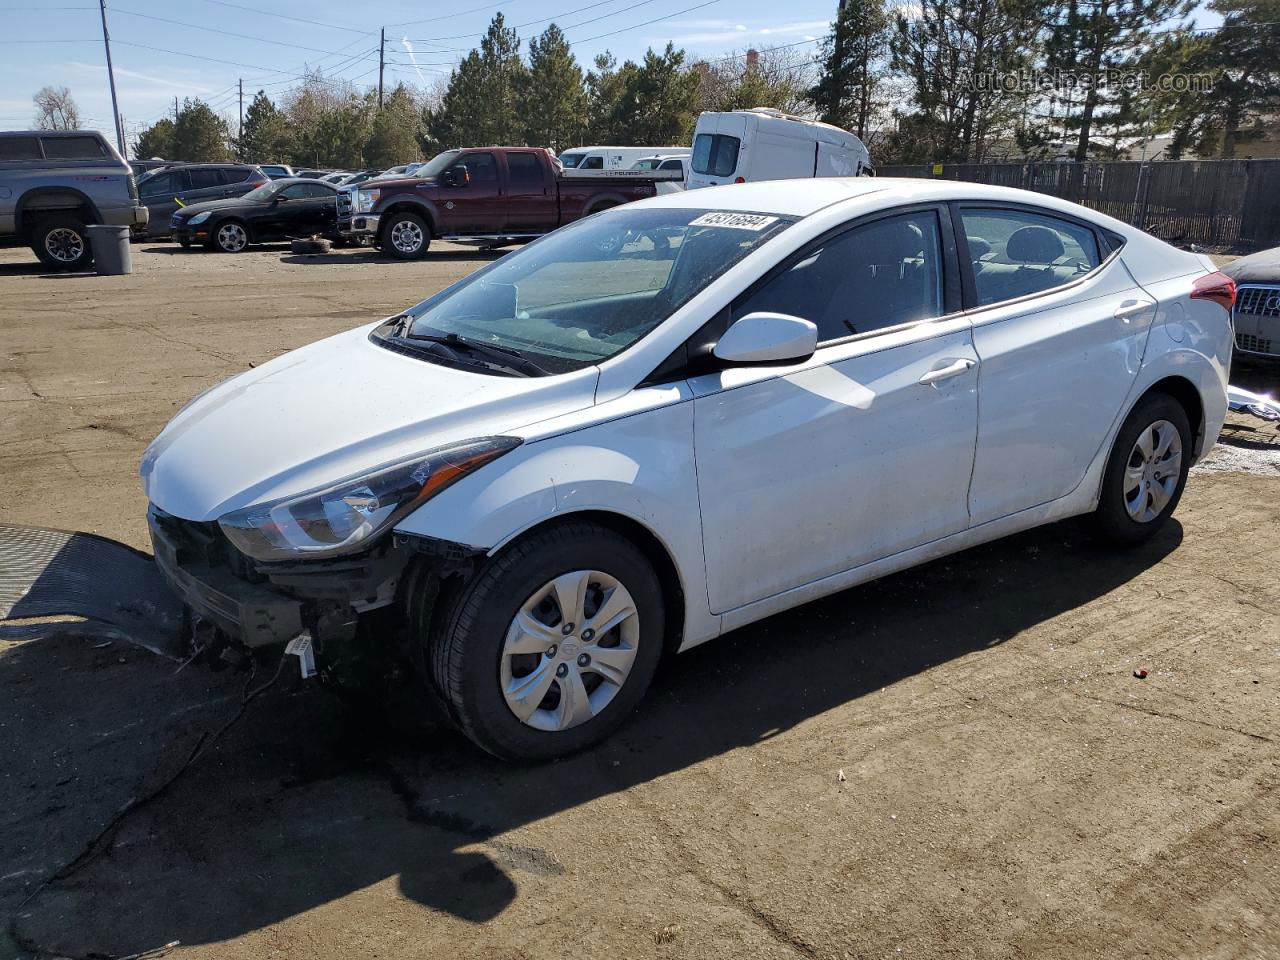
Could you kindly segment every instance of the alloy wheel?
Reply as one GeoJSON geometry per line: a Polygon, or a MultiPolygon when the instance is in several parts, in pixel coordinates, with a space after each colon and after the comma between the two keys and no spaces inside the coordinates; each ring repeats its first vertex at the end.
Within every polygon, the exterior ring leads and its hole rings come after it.
{"type": "Polygon", "coordinates": [[[241,252],[248,244],[248,238],[244,227],[237,223],[229,223],[221,226],[218,230],[216,236],[219,248],[226,252],[241,252]]]}
{"type": "Polygon", "coordinates": [[[587,722],[604,710],[625,684],[635,662],[640,633],[639,615],[631,594],[617,578],[598,570],[578,570],[558,576],[534,592],[521,606],[507,630],[499,666],[499,681],[507,706],[522,723],[543,731],[562,731],[587,722]]]}
{"type": "Polygon", "coordinates": [[[1126,463],[1122,489],[1126,509],[1130,518],[1139,523],[1148,523],[1159,517],[1176,492],[1181,481],[1182,468],[1182,437],[1173,423],[1163,419],[1153,423],[1139,434],[1126,463]]]}
{"type": "Polygon", "coordinates": [[[73,229],[66,227],[58,227],[48,232],[44,239],[45,248],[51,257],[63,263],[74,263],[83,256],[85,249],[85,242],[83,236],[73,229]]]}
{"type": "Polygon", "coordinates": [[[402,220],[392,225],[390,232],[390,240],[395,249],[401,253],[412,254],[421,249],[425,238],[422,230],[417,224],[410,220],[402,220]]]}

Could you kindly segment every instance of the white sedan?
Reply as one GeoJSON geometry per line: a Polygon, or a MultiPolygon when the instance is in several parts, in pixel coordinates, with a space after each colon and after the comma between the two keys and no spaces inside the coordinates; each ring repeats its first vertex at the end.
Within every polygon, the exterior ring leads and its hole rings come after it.
{"type": "Polygon", "coordinates": [[[948,182],[858,178],[740,184],[632,203],[577,222],[495,262],[401,314],[296,350],[211,389],[179,412],[147,450],[142,465],[157,561],[213,642],[258,649],[310,637],[324,667],[397,636],[461,729],[484,749],[505,758],[544,759],[587,747],[614,730],[640,701],[664,652],[685,649],[808,600],[992,539],[1073,515],[1092,514],[1102,535],[1126,544],[1149,538],[1175,511],[1190,465],[1214,443],[1225,416],[1234,285],[1208,262],[1089,209],[1029,192],[948,182]]]}

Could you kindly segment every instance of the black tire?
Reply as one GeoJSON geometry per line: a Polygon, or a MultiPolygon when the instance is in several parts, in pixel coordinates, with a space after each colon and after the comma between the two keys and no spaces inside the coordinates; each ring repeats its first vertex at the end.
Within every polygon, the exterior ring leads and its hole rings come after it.
{"type": "Polygon", "coordinates": [[[93,256],[83,220],[79,215],[69,213],[43,215],[37,221],[31,237],[31,247],[36,256],[47,266],[62,270],[86,270],[93,264],[93,256]]]}
{"type": "MultiPolygon", "coordinates": [[[[665,628],[661,585],[650,563],[633,543],[610,529],[585,521],[569,521],[536,532],[509,546],[487,563],[457,595],[427,637],[426,664],[433,682],[459,728],[477,745],[500,758],[521,761],[542,761],[570,754],[599,742],[619,727],[644,696],[661,658],[665,628]],[[591,720],[556,732],[535,729],[518,719],[504,699],[498,674],[507,631],[520,607],[542,586],[561,574],[586,569],[602,571],[622,583],[631,595],[639,620],[639,637],[632,669],[611,700],[591,720]]],[[[428,632],[416,624],[420,638],[428,632]]]]}
{"type": "Polygon", "coordinates": [[[213,252],[230,253],[237,253],[244,252],[253,241],[247,224],[238,219],[229,218],[220,221],[210,226],[210,234],[205,247],[213,252]],[[228,228],[238,228],[243,234],[243,243],[231,242],[232,232],[224,235],[223,231],[228,228]]]}
{"type": "Polygon", "coordinates": [[[390,215],[381,229],[379,243],[382,252],[403,260],[413,260],[425,258],[431,241],[431,231],[425,220],[417,214],[410,211],[399,211],[390,215]],[[411,241],[415,232],[418,239],[416,243],[411,241]]]}
{"type": "MultiPolygon", "coordinates": [[[[1120,428],[1107,463],[1101,488],[1100,502],[1093,516],[1096,529],[1104,537],[1119,544],[1138,544],[1155,535],[1173,514],[1183,493],[1192,457],[1193,435],[1186,411],[1176,399],[1165,393],[1151,393],[1140,400],[1120,428]],[[1141,435],[1162,421],[1173,425],[1178,434],[1181,446],[1181,458],[1176,485],[1168,500],[1151,519],[1141,521],[1132,516],[1127,505],[1132,500],[1126,497],[1126,472],[1137,459],[1135,448],[1141,435]]],[[[1139,493],[1144,504],[1148,504],[1148,494],[1143,490],[1139,493]]]]}

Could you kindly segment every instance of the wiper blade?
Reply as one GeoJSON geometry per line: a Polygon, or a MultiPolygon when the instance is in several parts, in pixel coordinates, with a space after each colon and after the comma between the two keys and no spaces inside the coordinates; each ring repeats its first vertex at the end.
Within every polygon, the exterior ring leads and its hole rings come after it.
{"type": "Polygon", "coordinates": [[[454,332],[446,335],[420,334],[405,333],[400,335],[411,341],[423,341],[437,344],[456,350],[460,350],[483,356],[503,367],[526,376],[537,375],[551,375],[549,371],[527,358],[518,350],[460,336],[454,332]]]}

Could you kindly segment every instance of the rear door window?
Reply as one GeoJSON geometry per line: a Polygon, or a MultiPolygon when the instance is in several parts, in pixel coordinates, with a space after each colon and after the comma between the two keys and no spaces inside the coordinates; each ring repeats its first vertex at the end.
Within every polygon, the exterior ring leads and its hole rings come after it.
{"type": "Polygon", "coordinates": [[[1051,215],[1019,210],[978,208],[965,206],[959,211],[972,267],[977,306],[984,306],[1043,292],[1065,284],[1096,269],[1102,261],[1096,235],[1091,228],[1051,215]]]}
{"type": "Polygon", "coordinates": [[[49,137],[41,138],[46,158],[51,159],[103,159],[106,155],[102,143],[94,136],[70,136],[68,137],[49,137]]]}
{"type": "Polygon", "coordinates": [[[697,174],[727,177],[733,174],[737,165],[741,141],[737,137],[720,134],[700,134],[695,138],[692,165],[693,171],[697,174]]]}
{"type": "Polygon", "coordinates": [[[222,177],[224,183],[229,184],[241,183],[249,179],[253,172],[252,168],[244,167],[227,167],[220,170],[222,177]]]}
{"type": "Polygon", "coordinates": [[[543,180],[542,168],[537,156],[531,153],[508,153],[506,157],[511,181],[513,185],[540,185],[543,180]]]}
{"type": "Polygon", "coordinates": [[[659,169],[665,171],[681,171],[683,168],[680,160],[673,159],[662,162],[659,169]]]}
{"type": "Polygon", "coordinates": [[[196,190],[216,187],[222,184],[217,168],[195,168],[188,171],[192,190],[196,190]]]}
{"type": "Polygon", "coordinates": [[[39,142],[33,137],[1,137],[0,142],[0,162],[9,161],[34,160],[42,159],[39,142]]]}

